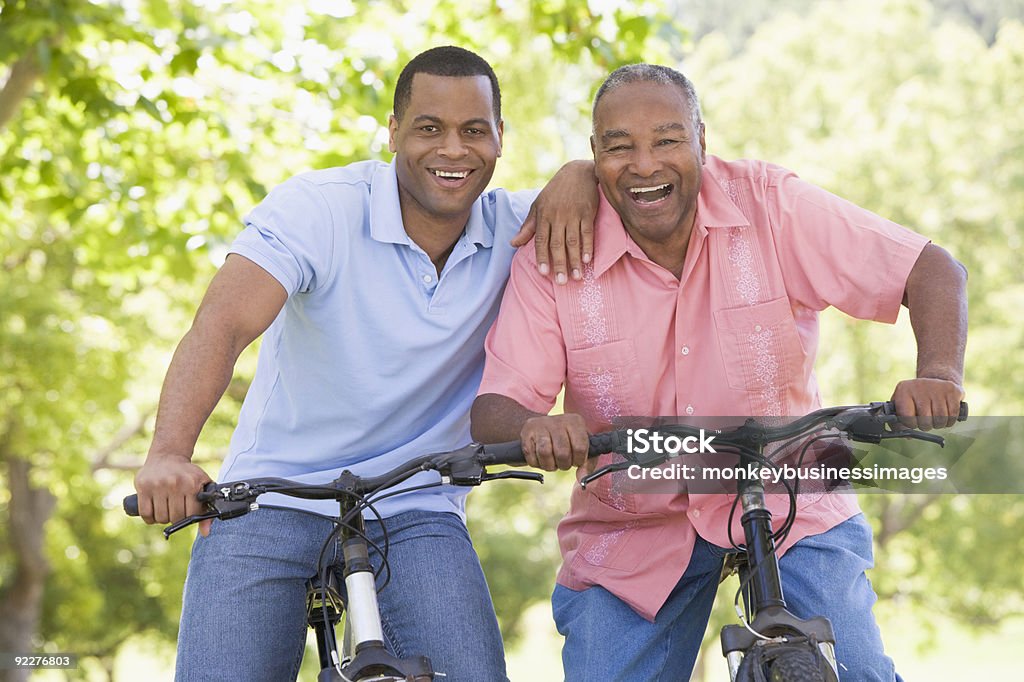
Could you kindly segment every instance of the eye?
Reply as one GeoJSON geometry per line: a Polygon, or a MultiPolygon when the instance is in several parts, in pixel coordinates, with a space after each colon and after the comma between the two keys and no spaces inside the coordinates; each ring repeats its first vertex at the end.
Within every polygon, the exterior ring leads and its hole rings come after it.
{"type": "Polygon", "coordinates": [[[429,124],[420,127],[419,130],[424,133],[428,134],[437,132],[439,130],[437,126],[429,124]]]}
{"type": "Polygon", "coordinates": [[[486,134],[486,131],[479,128],[466,128],[466,134],[473,136],[478,136],[486,134]]]}
{"type": "Polygon", "coordinates": [[[606,148],[605,151],[609,153],[613,153],[626,151],[631,148],[627,145],[621,144],[623,145],[616,145],[606,148]]]}
{"type": "Polygon", "coordinates": [[[674,139],[662,139],[657,142],[655,146],[668,146],[677,144],[681,141],[674,139]]]}

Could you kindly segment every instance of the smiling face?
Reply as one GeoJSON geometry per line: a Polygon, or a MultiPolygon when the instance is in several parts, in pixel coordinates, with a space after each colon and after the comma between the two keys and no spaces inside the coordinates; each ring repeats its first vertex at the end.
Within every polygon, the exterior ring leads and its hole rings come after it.
{"type": "Polygon", "coordinates": [[[631,237],[652,259],[658,249],[675,248],[681,243],[684,250],[693,224],[705,156],[703,123],[697,131],[684,92],[675,85],[640,81],[619,85],[602,96],[594,110],[594,134],[591,140],[598,179],[606,198],[619,215],[631,237]]]}
{"type": "Polygon", "coordinates": [[[410,99],[400,122],[393,115],[389,121],[389,147],[396,155],[396,167],[403,218],[408,230],[412,224],[424,221],[428,224],[449,223],[461,231],[467,220],[472,205],[489,183],[501,150],[503,125],[495,116],[490,80],[485,76],[449,77],[418,73],[413,77],[410,99]]]}

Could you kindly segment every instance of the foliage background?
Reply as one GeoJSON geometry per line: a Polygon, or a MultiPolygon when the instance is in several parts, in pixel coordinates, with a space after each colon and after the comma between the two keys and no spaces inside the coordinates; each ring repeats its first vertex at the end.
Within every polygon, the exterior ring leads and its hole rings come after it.
{"type": "MultiPolygon", "coordinates": [[[[392,87],[403,62],[426,47],[450,42],[475,49],[495,64],[505,94],[506,146],[494,183],[515,188],[540,185],[564,160],[588,155],[589,101],[602,75],[619,64],[642,60],[679,66],[694,80],[702,98],[711,154],[765,158],[925,234],[952,251],[970,270],[971,337],[968,352],[968,396],[975,414],[1021,415],[1024,408],[1024,275],[1020,255],[1024,226],[1024,2],[1017,0],[897,0],[716,3],[585,0],[494,0],[485,3],[307,0],[282,5],[268,0],[0,0],[0,560],[0,651],[75,651],[85,658],[73,677],[120,680],[145,655],[165,666],[175,634],[188,544],[123,518],[117,509],[145,452],[163,370],[242,215],[275,184],[298,171],[387,155],[385,127],[392,87]]],[[[925,626],[910,644],[926,648],[952,622],[961,630],[995,632],[1022,610],[1022,496],[934,496],[869,496],[862,503],[877,529],[877,568],[872,575],[884,613],[912,613],[925,626]]],[[[507,638],[517,657],[558,665],[529,647],[551,647],[554,635],[542,614],[558,557],[552,529],[564,509],[570,481],[555,476],[542,491],[507,484],[474,493],[469,514],[507,638]]],[[[826,403],[879,399],[914,368],[909,327],[858,324],[827,315],[819,364],[826,403]]],[[[249,352],[200,443],[196,458],[215,472],[254,365],[249,352]]],[[[1018,455],[1011,442],[993,446],[993,466],[1018,455]]]]}

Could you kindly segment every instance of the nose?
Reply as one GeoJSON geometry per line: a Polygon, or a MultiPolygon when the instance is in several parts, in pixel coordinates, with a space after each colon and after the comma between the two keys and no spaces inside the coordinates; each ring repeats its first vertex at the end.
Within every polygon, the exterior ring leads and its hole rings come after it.
{"type": "Polygon", "coordinates": [[[659,168],[660,164],[654,153],[645,147],[638,146],[634,151],[631,161],[630,170],[636,175],[640,177],[648,177],[654,174],[659,168]]]}
{"type": "Polygon", "coordinates": [[[441,138],[438,150],[439,155],[449,158],[458,158],[467,155],[467,149],[458,130],[449,130],[441,138]]]}

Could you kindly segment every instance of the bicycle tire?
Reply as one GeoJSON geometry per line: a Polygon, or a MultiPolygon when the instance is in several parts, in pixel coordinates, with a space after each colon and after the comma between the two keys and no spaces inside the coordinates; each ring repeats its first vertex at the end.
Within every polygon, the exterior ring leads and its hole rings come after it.
{"type": "Polygon", "coordinates": [[[736,682],[832,682],[836,677],[823,669],[829,666],[818,652],[791,645],[783,648],[778,648],[766,655],[757,655],[762,652],[749,652],[744,658],[737,673],[736,682]]]}
{"type": "Polygon", "coordinates": [[[821,670],[818,657],[808,651],[802,650],[793,650],[785,653],[775,660],[771,665],[770,682],[827,682],[821,670]]]}

